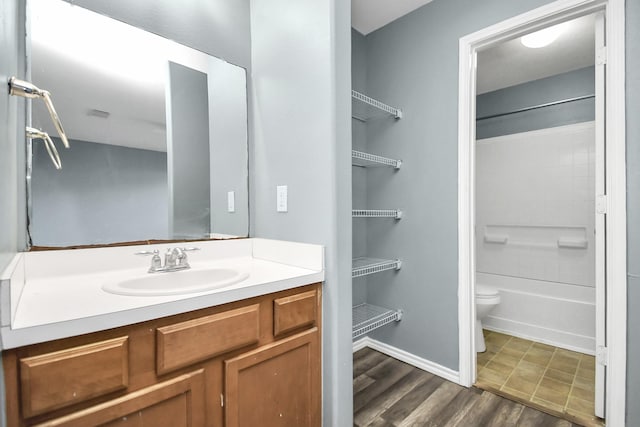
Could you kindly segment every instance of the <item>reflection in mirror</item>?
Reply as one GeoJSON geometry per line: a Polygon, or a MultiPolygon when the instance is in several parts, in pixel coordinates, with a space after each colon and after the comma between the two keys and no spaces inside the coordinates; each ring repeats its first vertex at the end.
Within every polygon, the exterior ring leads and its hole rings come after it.
{"type": "MultiPolygon", "coordinates": [[[[123,23],[59,0],[29,0],[30,80],[51,92],[71,143],[71,150],[63,150],[59,139],[53,138],[63,157],[64,169],[55,170],[42,143],[30,143],[31,161],[28,169],[29,231],[31,244],[35,246],[73,246],[147,240],[218,238],[248,236],[248,174],[246,73],[243,68],[123,23]]],[[[56,136],[45,108],[32,102],[32,126],[56,136]]]]}

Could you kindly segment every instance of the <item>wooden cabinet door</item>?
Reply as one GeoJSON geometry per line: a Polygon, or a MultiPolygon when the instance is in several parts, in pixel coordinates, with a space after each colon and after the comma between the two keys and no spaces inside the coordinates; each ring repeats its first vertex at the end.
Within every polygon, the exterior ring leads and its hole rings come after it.
{"type": "Polygon", "coordinates": [[[39,424],[35,427],[51,427],[55,426],[74,427],[100,426],[117,427],[146,427],[150,426],[159,427],[203,427],[205,423],[205,397],[204,370],[199,370],[146,388],[107,402],[55,419],[39,424]]]}
{"type": "Polygon", "coordinates": [[[264,346],[229,360],[225,361],[225,427],[293,427],[319,427],[321,420],[321,369],[318,328],[315,327],[304,332],[264,346]]]}

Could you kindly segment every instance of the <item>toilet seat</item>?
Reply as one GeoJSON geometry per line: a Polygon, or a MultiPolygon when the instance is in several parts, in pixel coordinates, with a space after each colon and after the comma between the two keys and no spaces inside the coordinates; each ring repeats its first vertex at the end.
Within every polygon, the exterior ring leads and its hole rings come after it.
{"type": "Polygon", "coordinates": [[[489,305],[494,304],[500,304],[500,294],[498,290],[494,288],[484,285],[476,284],[475,297],[476,304],[485,304],[489,305]]]}
{"type": "Polygon", "coordinates": [[[497,296],[499,295],[499,291],[497,289],[481,284],[476,283],[475,293],[476,297],[492,297],[497,296]]]}

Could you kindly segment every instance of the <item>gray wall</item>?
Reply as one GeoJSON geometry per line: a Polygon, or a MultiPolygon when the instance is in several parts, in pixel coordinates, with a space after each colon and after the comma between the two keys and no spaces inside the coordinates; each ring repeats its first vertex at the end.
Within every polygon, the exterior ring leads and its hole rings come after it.
{"type": "MultiPolygon", "coordinates": [[[[0,63],[0,81],[5,89],[0,90],[0,154],[0,212],[0,272],[4,269],[18,250],[20,229],[24,230],[24,224],[20,227],[20,217],[24,218],[17,208],[20,198],[19,191],[24,189],[24,185],[19,183],[19,178],[22,174],[19,165],[24,163],[24,155],[20,153],[18,141],[24,141],[24,128],[16,126],[17,123],[24,123],[24,101],[8,95],[5,84],[10,76],[15,75],[19,77],[24,77],[23,58],[20,54],[20,48],[24,49],[22,40],[23,28],[20,23],[24,21],[23,8],[21,11],[19,0],[3,0],[0,4],[0,63]]],[[[0,426],[5,426],[5,398],[4,379],[1,360],[0,361],[0,426]]]]}
{"type": "Polygon", "coordinates": [[[0,79],[3,83],[3,90],[0,90],[0,153],[0,198],[2,205],[0,212],[0,271],[3,270],[18,249],[18,212],[16,208],[18,201],[18,186],[19,167],[18,140],[24,137],[24,131],[17,130],[15,125],[24,107],[24,101],[14,97],[10,97],[5,85],[8,78],[14,75],[23,76],[22,61],[18,53],[18,48],[21,44],[21,33],[19,5],[18,0],[7,0],[0,3],[0,53],[0,79]]]}
{"type": "Polygon", "coordinates": [[[252,149],[251,188],[255,199],[251,209],[252,234],[261,237],[325,244],[325,283],[323,287],[323,416],[325,426],[346,426],[352,424],[351,270],[351,172],[350,149],[351,145],[350,92],[350,3],[340,0],[305,2],[294,0],[251,0],[252,42],[252,90],[254,142],[252,149]],[[288,213],[276,213],[276,185],[289,185],[288,213]]]}
{"type": "Polygon", "coordinates": [[[167,153],[72,140],[70,150],[63,149],[59,139],[53,138],[61,153],[63,168],[56,171],[41,140],[33,140],[32,204],[31,234],[35,246],[66,246],[82,244],[100,244],[125,241],[168,238],[167,153]]]}
{"type": "MultiPolygon", "coordinates": [[[[569,72],[494,91],[478,95],[476,101],[476,114],[478,118],[513,112],[525,108],[583,96],[594,95],[595,87],[595,70],[593,66],[569,72]]],[[[487,138],[595,120],[595,105],[594,98],[585,99],[523,112],[478,120],[476,126],[476,133],[477,139],[487,138]]]]}
{"type": "Polygon", "coordinates": [[[368,285],[368,301],[374,304],[405,310],[401,323],[376,330],[372,337],[454,370],[458,369],[458,312],[457,181],[458,45],[460,37],[546,3],[542,0],[519,1],[499,0],[476,2],[465,0],[436,0],[367,36],[367,83],[368,95],[404,109],[404,118],[394,123],[393,119],[371,122],[368,126],[368,145],[373,152],[392,152],[404,162],[401,170],[390,178],[383,174],[369,174],[367,184],[368,205],[383,208],[402,208],[405,214],[399,224],[382,224],[368,229],[368,248],[371,256],[401,258],[404,262],[401,270],[371,276],[368,285]]]}
{"type": "Polygon", "coordinates": [[[638,307],[640,300],[640,122],[638,118],[640,114],[640,0],[627,0],[626,5],[626,63],[627,123],[626,127],[627,135],[627,224],[628,252],[627,256],[628,264],[628,315],[627,390],[627,426],[640,426],[640,405],[638,405],[638,396],[640,396],[640,311],[638,307]]]}
{"type": "Polygon", "coordinates": [[[210,229],[210,178],[209,115],[207,74],[173,62],[169,62],[169,86],[167,92],[167,146],[169,201],[169,225],[171,238],[198,238],[208,236],[210,229]]]}
{"type": "MultiPolygon", "coordinates": [[[[362,34],[352,29],[351,33],[352,51],[352,89],[366,94],[366,39],[362,34]]],[[[366,182],[368,170],[365,168],[352,166],[352,203],[354,209],[368,209],[366,194],[366,182]]],[[[377,221],[355,217],[353,221],[352,238],[353,258],[367,256],[366,238],[368,224],[377,221]]],[[[352,119],[352,149],[367,152],[366,135],[366,123],[356,119],[352,119]]],[[[352,289],[353,306],[367,301],[367,275],[353,280],[352,289]]]]}

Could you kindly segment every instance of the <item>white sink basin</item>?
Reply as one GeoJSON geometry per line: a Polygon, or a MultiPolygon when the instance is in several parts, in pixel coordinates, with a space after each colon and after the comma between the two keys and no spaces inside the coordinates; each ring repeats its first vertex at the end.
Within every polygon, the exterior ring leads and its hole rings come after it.
{"type": "Polygon", "coordinates": [[[158,273],[150,273],[144,276],[103,284],[102,289],[108,293],[131,296],[153,296],[176,295],[200,292],[221,288],[243,281],[248,277],[248,273],[229,268],[211,268],[207,269],[195,269],[172,272],[158,273]]]}

